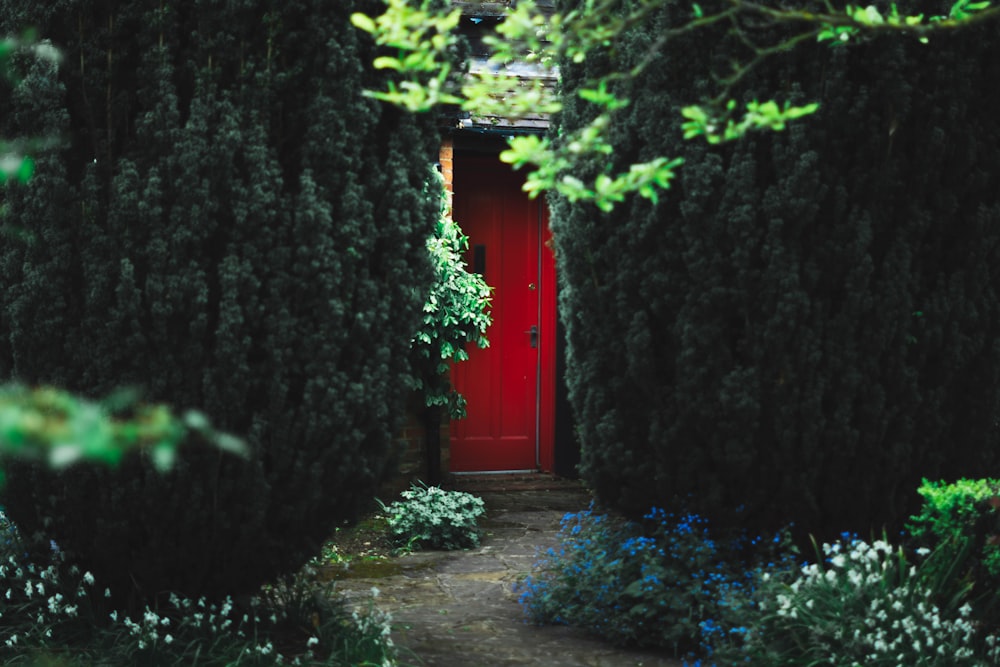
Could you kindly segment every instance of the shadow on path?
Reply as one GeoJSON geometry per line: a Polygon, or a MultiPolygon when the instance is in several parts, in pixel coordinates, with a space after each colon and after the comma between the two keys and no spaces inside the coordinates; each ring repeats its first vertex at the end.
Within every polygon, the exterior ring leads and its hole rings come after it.
{"type": "Polygon", "coordinates": [[[452,486],[485,498],[488,516],[481,523],[484,533],[480,548],[458,552],[418,552],[360,569],[338,583],[338,589],[351,599],[367,605],[372,586],[379,588],[378,606],[393,615],[393,639],[402,649],[402,663],[442,667],[499,667],[527,665],[558,667],[681,667],[682,663],[657,653],[621,650],[569,627],[539,627],[526,623],[512,586],[530,572],[538,551],[555,545],[560,520],[565,513],[585,509],[591,500],[586,491],[576,484],[541,476],[529,479],[459,478],[452,486]]]}

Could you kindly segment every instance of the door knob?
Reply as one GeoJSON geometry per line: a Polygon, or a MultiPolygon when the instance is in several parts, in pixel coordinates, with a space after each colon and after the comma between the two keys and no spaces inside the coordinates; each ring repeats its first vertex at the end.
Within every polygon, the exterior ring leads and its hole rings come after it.
{"type": "Polygon", "coordinates": [[[538,325],[532,325],[529,330],[523,332],[529,335],[529,343],[531,348],[537,348],[538,344],[538,325]]]}

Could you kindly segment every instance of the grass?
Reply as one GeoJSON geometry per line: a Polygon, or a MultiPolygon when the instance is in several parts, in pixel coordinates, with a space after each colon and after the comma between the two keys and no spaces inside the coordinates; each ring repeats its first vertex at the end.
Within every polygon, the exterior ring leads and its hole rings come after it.
{"type": "Polygon", "coordinates": [[[388,523],[386,517],[376,512],[367,516],[352,526],[338,527],[332,536],[327,540],[315,562],[319,566],[341,566],[345,568],[362,563],[369,563],[387,560],[398,553],[389,531],[388,523]]]}

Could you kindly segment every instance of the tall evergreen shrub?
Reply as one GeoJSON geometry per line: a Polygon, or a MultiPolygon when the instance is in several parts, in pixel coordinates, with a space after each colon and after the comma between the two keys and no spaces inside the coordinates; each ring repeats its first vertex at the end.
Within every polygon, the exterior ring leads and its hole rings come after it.
{"type": "Polygon", "coordinates": [[[304,563],[339,522],[354,515],[384,474],[403,391],[409,346],[430,277],[424,242],[433,229],[439,203],[424,187],[437,139],[426,123],[364,98],[361,90],[379,85],[370,66],[374,50],[348,20],[351,11],[375,11],[378,2],[164,2],[67,0],[49,3],[1,0],[0,30],[11,33],[30,25],[65,53],[60,69],[24,62],[25,78],[6,105],[1,136],[51,136],[63,140],[61,148],[38,155],[36,175],[26,187],[6,193],[6,228],[24,231],[28,242],[5,237],[0,255],[0,373],[27,383],[51,383],[99,397],[121,386],[139,386],[149,399],[203,410],[219,428],[245,437],[254,454],[245,462],[205,448],[188,448],[175,469],[163,477],[141,457],[130,458],[116,471],[77,466],[61,474],[19,466],[12,470],[2,500],[19,526],[51,536],[115,593],[142,602],[168,589],[193,597],[245,592],[304,563]]]}
{"type": "MultiPolygon", "coordinates": [[[[655,59],[630,91],[632,104],[614,118],[615,155],[579,166],[583,175],[660,155],[685,157],[678,179],[657,205],[636,197],[607,215],[588,204],[552,203],[562,293],[560,306],[568,337],[568,386],[583,442],[582,474],[604,500],[636,516],[651,506],[680,501],[719,521],[769,530],[794,519],[800,529],[821,532],[899,526],[916,507],[920,479],[996,474],[999,452],[994,432],[1000,388],[1000,93],[1000,40],[990,28],[937,38],[929,46],[910,39],[882,37],[848,48],[806,44],[765,63],[732,92],[741,104],[757,98],[821,103],[819,113],[778,133],[759,134],[721,148],[682,139],[680,108],[719,92],[709,73],[726,71],[731,56],[746,55],[741,44],[721,31],[698,31],[655,44],[658,35],[690,17],[690,7],[680,1],[631,35],[610,60],[595,57],[563,70],[566,108],[560,128],[579,128],[593,113],[571,92],[589,77],[637,62],[655,48],[655,59]]],[[[948,12],[945,5],[908,10],[948,12]]]]}

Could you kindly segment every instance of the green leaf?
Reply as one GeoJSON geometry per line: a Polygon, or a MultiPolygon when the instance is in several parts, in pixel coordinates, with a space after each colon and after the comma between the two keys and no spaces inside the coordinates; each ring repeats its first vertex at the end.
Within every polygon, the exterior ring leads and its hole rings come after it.
{"type": "Polygon", "coordinates": [[[17,180],[22,183],[26,183],[32,176],[35,170],[35,162],[31,157],[25,156],[21,161],[21,163],[16,173],[17,180]]]}
{"type": "Polygon", "coordinates": [[[373,35],[376,31],[376,25],[373,19],[365,14],[358,12],[354,12],[350,18],[351,24],[357,28],[373,35]]]}
{"type": "Polygon", "coordinates": [[[166,472],[172,469],[177,457],[176,446],[173,442],[164,441],[154,446],[152,450],[152,460],[155,468],[160,472],[166,472]]]}
{"type": "Polygon", "coordinates": [[[403,65],[398,59],[386,56],[381,56],[373,59],[373,66],[377,69],[391,69],[399,71],[403,71],[403,65]]]}

